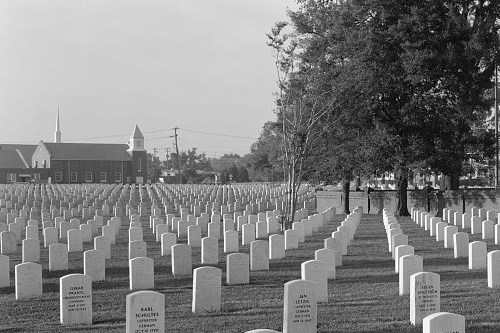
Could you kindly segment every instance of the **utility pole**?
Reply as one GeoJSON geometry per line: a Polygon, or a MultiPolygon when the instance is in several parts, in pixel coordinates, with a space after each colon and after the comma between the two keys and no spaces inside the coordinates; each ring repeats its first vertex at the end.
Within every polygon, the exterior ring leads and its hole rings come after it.
{"type": "Polygon", "coordinates": [[[498,74],[497,65],[495,62],[495,72],[494,70],[495,76],[494,86],[495,92],[494,90],[495,106],[495,188],[499,188],[499,148],[498,125],[498,74]]]}
{"type": "MultiPolygon", "coordinates": [[[[175,140],[175,146],[178,162],[179,181],[179,185],[180,184],[184,183],[182,181],[181,167],[181,163],[178,146],[178,137],[177,130],[180,128],[177,127],[173,128],[174,132],[173,136],[175,140]]],[[[170,137],[172,137],[171,135],[170,137]]]]}
{"type": "Polygon", "coordinates": [[[156,184],[157,180],[157,162],[156,160],[157,148],[153,148],[154,155],[153,156],[154,172],[153,180],[156,184]]]}

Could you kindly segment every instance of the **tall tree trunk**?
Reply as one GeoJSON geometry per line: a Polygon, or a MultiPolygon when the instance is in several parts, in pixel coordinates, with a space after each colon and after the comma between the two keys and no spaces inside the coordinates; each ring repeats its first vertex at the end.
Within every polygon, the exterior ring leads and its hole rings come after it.
{"type": "Polygon", "coordinates": [[[408,178],[408,170],[406,167],[402,167],[399,173],[397,181],[397,209],[396,214],[400,216],[410,216],[407,206],[407,200],[408,178]]]}
{"type": "Polygon", "coordinates": [[[348,214],[350,213],[349,206],[349,200],[350,184],[350,180],[348,179],[343,179],[342,182],[342,190],[344,201],[343,213],[348,214]]]}
{"type": "Polygon", "coordinates": [[[459,189],[460,173],[461,172],[455,172],[445,175],[445,190],[457,190],[459,189]]]}

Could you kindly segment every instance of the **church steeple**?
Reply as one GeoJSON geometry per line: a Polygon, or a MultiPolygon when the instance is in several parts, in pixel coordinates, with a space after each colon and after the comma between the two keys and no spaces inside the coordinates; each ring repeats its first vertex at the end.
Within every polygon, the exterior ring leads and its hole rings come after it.
{"type": "Polygon", "coordinates": [[[61,139],[60,122],[59,107],[58,105],[58,109],[56,123],[55,139],[55,143],[61,143],[61,139]]]}
{"type": "Polygon", "coordinates": [[[145,151],[144,144],[144,137],[138,126],[136,125],[134,130],[131,135],[129,142],[129,151],[145,151]]]}

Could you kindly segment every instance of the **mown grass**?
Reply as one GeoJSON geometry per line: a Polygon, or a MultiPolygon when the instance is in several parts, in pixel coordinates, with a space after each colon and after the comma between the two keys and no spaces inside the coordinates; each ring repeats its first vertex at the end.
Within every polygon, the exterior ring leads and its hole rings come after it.
{"type": "MultiPolygon", "coordinates": [[[[222,307],[221,312],[195,316],[191,312],[192,282],[191,278],[174,278],[171,273],[170,257],[161,257],[159,244],[155,243],[151,232],[144,223],[145,238],[148,242],[148,256],[155,259],[155,290],[166,295],[166,332],[243,332],[258,328],[268,328],[280,331],[282,326],[283,298],[283,283],[300,277],[300,265],[302,261],[313,259],[315,250],[323,247],[323,242],[340,223],[345,216],[338,215],[325,229],[311,237],[296,250],[289,250],[285,259],[272,261],[268,272],[251,272],[249,286],[225,286],[225,254],[219,253],[220,264],[216,266],[223,270],[222,307]]],[[[337,279],[329,282],[329,302],[318,305],[318,332],[421,332],[421,328],[411,326],[409,322],[409,296],[398,296],[398,277],[394,272],[394,263],[389,253],[381,216],[365,214],[347,254],[343,259],[343,266],[337,268],[337,279]]],[[[66,274],[83,272],[82,253],[70,254],[70,272],[48,272],[48,249],[41,250],[43,270],[43,297],[36,299],[15,301],[13,287],[0,289],[0,332],[123,332],[125,327],[125,298],[128,292],[127,232],[124,226],[113,249],[112,259],[106,262],[106,282],[93,284],[93,327],[64,327],[59,324],[59,277],[66,274]]],[[[437,242],[408,218],[400,219],[403,231],[409,236],[409,244],[415,247],[415,253],[424,257],[424,270],[438,273],[441,277],[441,311],[459,313],[466,317],[467,332],[500,332],[500,290],[487,289],[486,270],[470,271],[467,267],[467,260],[453,258],[453,250],[444,249],[442,242],[437,242]]],[[[20,247],[19,255],[11,256],[11,285],[14,280],[14,265],[20,263],[20,247]]],[[[194,268],[200,266],[200,249],[193,249],[194,268]]],[[[488,251],[499,249],[492,241],[488,241],[488,251]]],[[[240,246],[240,252],[250,253],[248,246],[240,246]]],[[[93,246],[85,243],[85,251],[93,246]]],[[[479,236],[471,236],[471,240],[478,240],[479,236]]],[[[221,239],[219,249],[223,248],[221,239]]]]}

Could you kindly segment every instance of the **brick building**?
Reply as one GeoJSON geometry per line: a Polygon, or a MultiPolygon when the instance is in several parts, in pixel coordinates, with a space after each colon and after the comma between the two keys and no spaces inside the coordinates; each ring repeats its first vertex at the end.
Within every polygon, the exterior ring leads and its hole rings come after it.
{"type": "Polygon", "coordinates": [[[52,143],[40,141],[38,145],[4,145],[9,148],[0,149],[0,183],[27,181],[34,180],[38,182],[63,183],[142,183],[147,181],[147,153],[144,147],[144,137],[136,124],[128,144],[62,143],[59,118],[59,112],[56,123],[55,139],[52,143]]]}

